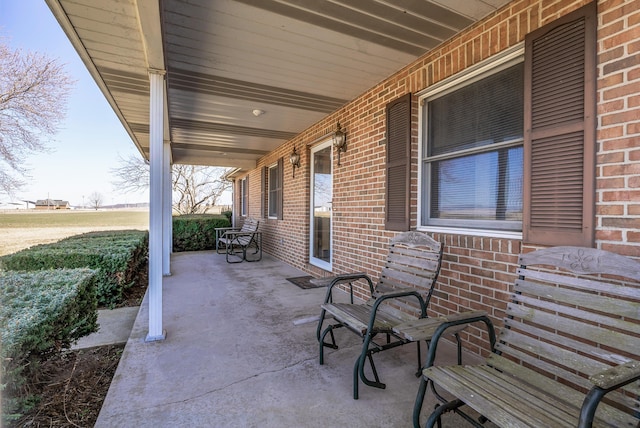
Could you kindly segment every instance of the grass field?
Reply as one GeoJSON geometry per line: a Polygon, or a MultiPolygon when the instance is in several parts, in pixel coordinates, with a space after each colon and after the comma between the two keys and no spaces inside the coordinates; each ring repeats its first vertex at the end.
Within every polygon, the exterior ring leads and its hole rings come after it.
{"type": "Polygon", "coordinates": [[[12,253],[38,244],[54,242],[66,237],[91,231],[106,230],[137,229],[144,230],[148,229],[149,212],[142,210],[114,210],[112,211],[20,211],[0,212],[0,256],[12,253]]]}

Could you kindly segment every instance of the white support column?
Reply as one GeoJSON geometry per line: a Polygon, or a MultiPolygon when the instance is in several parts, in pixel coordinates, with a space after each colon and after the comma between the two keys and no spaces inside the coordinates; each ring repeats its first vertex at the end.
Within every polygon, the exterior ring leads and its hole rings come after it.
{"type": "Polygon", "coordinates": [[[171,165],[171,159],[170,144],[168,140],[162,145],[164,146],[163,157],[163,276],[171,276],[170,257],[172,250],[172,188],[171,165]]]}
{"type": "Polygon", "coordinates": [[[164,153],[163,123],[164,115],[164,71],[156,70],[149,70],[150,84],[150,124],[149,128],[150,138],[150,187],[149,250],[149,329],[146,341],[165,340],[166,334],[163,328],[162,319],[163,235],[163,175],[164,153]]]}

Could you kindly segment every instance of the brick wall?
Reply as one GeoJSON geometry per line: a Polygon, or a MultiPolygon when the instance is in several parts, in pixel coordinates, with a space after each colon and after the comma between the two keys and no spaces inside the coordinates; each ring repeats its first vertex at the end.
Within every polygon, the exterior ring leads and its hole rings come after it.
{"type": "Polygon", "coordinates": [[[599,3],[598,52],[598,113],[597,204],[597,229],[596,236],[599,248],[630,256],[640,257],[640,1],[608,1],[599,3]]]}
{"type": "MultiPolygon", "coordinates": [[[[282,221],[262,219],[266,251],[292,265],[318,276],[330,274],[308,264],[309,232],[309,146],[329,138],[339,120],[347,134],[348,151],[341,154],[341,167],[334,158],[333,233],[333,273],[364,271],[376,276],[384,260],[389,239],[396,233],[384,230],[385,104],[409,92],[415,93],[523,41],[526,34],[588,3],[584,0],[517,0],[473,26],[403,69],[262,159],[256,169],[250,172],[250,215],[260,217],[260,175],[262,166],[273,164],[281,156],[285,158],[284,217],[282,221]],[[301,166],[293,179],[289,156],[295,146],[301,157],[301,166]]],[[[598,2],[598,87],[597,246],[604,249],[640,258],[640,21],[640,1],[611,0],[598,2]]],[[[475,309],[487,310],[499,326],[513,280],[517,255],[522,251],[530,251],[517,240],[437,233],[433,236],[445,243],[444,263],[430,311],[431,315],[475,309]]],[[[412,228],[417,225],[418,195],[418,108],[415,100],[412,151],[413,155],[411,196],[412,228]]],[[[466,338],[474,351],[487,338],[473,328],[466,338]]]]}

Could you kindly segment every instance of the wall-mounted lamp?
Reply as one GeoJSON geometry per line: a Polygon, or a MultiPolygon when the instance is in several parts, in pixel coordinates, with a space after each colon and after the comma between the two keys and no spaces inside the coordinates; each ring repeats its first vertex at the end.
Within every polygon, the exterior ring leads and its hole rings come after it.
{"type": "Polygon", "coordinates": [[[333,144],[336,149],[338,153],[338,166],[340,166],[340,156],[341,152],[346,152],[347,148],[346,139],[346,133],[342,129],[340,124],[338,121],[336,131],[334,132],[333,139],[333,144]]]}
{"type": "Polygon", "coordinates": [[[290,162],[292,165],[293,178],[295,178],[295,170],[296,168],[300,168],[300,156],[296,151],[295,145],[292,153],[291,153],[289,158],[290,162]]]}

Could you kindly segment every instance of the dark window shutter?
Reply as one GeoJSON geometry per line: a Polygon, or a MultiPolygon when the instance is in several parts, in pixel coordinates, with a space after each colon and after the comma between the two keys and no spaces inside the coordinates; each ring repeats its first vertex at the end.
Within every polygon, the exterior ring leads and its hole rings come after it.
{"type": "Polygon", "coordinates": [[[527,35],[525,42],[525,131],[523,241],[528,244],[594,246],[595,208],[596,96],[596,3],[594,2],[527,35]]]}
{"type": "Polygon", "coordinates": [[[262,218],[268,218],[267,198],[267,194],[268,190],[267,186],[268,180],[267,181],[268,173],[268,168],[265,166],[263,166],[261,172],[261,205],[260,210],[262,218]]]}
{"type": "Polygon", "coordinates": [[[410,227],[410,188],[411,146],[411,95],[410,93],[386,105],[387,138],[386,145],[386,211],[385,226],[386,230],[407,231],[410,227]]]}
{"type": "Polygon", "coordinates": [[[277,198],[277,204],[278,210],[277,217],[278,221],[283,219],[283,201],[284,185],[283,187],[284,179],[284,162],[282,157],[278,159],[277,166],[278,187],[277,198]]]}

